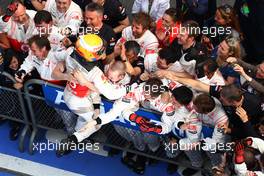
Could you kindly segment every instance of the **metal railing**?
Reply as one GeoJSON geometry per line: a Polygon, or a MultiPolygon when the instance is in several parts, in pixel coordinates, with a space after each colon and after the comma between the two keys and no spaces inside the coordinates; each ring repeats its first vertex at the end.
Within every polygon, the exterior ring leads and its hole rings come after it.
{"type": "MultiPolygon", "coordinates": [[[[32,154],[34,153],[33,148],[33,143],[38,133],[39,129],[63,129],[64,125],[59,113],[52,107],[47,104],[42,96],[32,94],[29,88],[35,85],[47,85],[56,88],[64,89],[65,88],[40,80],[33,79],[28,81],[24,84],[24,91],[7,88],[0,86],[0,92],[1,90],[0,96],[4,96],[3,100],[1,97],[0,103],[8,102],[4,106],[0,106],[0,117],[1,116],[11,120],[17,121],[24,124],[25,126],[20,136],[19,151],[24,152],[24,140],[26,135],[29,130],[31,131],[29,143],[29,153],[32,154]],[[11,114],[1,108],[6,108],[15,114],[11,114]],[[16,106],[10,107],[12,102],[15,102],[16,106]],[[16,95],[11,98],[8,94],[12,94],[16,95]],[[1,94],[4,90],[5,94],[1,94]],[[4,99],[8,99],[7,101],[3,101],[4,99]],[[26,101],[26,104],[23,102],[26,101]]],[[[101,129],[91,136],[90,138],[96,142],[102,143],[105,146],[118,149],[123,151],[127,151],[133,153],[157,160],[163,161],[180,165],[191,168],[193,168],[187,158],[182,154],[177,157],[179,159],[171,159],[166,156],[164,149],[164,147],[160,147],[157,151],[153,152],[149,150],[145,150],[144,152],[136,150],[130,142],[129,142],[118,134],[112,124],[107,124],[109,125],[104,125],[101,129]]],[[[14,78],[10,75],[4,72],[3,71],[2,75],[9,78],[15,83],[14,78]]],[[[157,113],[148,109],[141,108],[141,110],[148,112],[157,113]]],[[[163,136],[157,136],[162,141],[163,136]]],[[[126,129],[123,127],[124,131],[126,129]]],[[[122,133],[122,127],[121,130],[122,133]]]]}
{"type": "MultiPolygon", "coordinates": [[[[0,86],[0,116],[7,119],[24,124],[24,125],[23,129],[19,138],[19,151],[22,152],[24,151],[24,143],[26,134],[29,132],[30,128],[30,124],[29,119],[28,112],[25,105],[24,98],[23,94],[21,90],[17,90],[10,88],[0,86]]],[[[0,72],[0,74],[3,78],[7,79],[13,83],[16,83],[15,79],[8,73],[6,72],[0,72]]]]}

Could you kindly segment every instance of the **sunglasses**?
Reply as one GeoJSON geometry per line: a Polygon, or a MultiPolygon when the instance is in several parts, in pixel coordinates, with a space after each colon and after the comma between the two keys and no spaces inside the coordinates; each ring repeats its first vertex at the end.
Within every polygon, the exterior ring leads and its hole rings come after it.
{"type": "Polygon", "coordinates": [[[230,14],[232,11],[233,10],[231,6],[227,4],[224,5],[219,8],[224,11],[226,14],[230,14]]]}

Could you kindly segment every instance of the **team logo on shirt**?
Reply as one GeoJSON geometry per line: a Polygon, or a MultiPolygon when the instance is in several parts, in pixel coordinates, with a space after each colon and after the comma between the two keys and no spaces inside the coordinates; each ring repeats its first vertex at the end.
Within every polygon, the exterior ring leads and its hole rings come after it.
{"type": "Polygon", "coordinates": [[[197,132],[197,126],[189,124],[188,127],[188,132],[194,134],[198,133],[197,132]]]}
{"type": "Polygon", "coordinates": [[[122,101],[128,103],[132,102],[131,101],[135,96],[136,95],[132,92],[129,92],[127,95],[122,98],[122,101]]]}
{"type": "Polygon", "coordinates": [[[169,106],[165,109],[165,111],[167,116],[173,116],[175,113],[175,109],[173,105],[169,106]]]}

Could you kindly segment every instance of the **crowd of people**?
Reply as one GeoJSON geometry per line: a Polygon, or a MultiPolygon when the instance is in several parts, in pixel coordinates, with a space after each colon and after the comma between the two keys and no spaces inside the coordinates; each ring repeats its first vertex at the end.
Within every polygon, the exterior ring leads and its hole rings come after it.
{"type": "MultiPolygon", "coordinates": [[[[206,158],[210,160],[210,170],[202,174],[215,176],[230,175],[264,175],[264,46],[262,42],[264,38],[263,16],[264,10],[264,2],[260,0],[237,0],[233,6],[224,3],[217,7],[215,1],[201,0],[176,0],[176,7],[171,7],[169,0],[135,0],[131,12],[127,12],[123,5],[117,0],[89,0],[85,1],[73,0],[13,0],[6,9],[1,9],[0,26],[0,69],[14,76],[16,80],[15,84],[1,76],[0,85],[21,90],[26,80],[36,78],[65,87],[64,100],[71,112],[56,108],[56,112],[62,119],[68,134],[67,138],[60,141],[63,147],[55,151],[59,157],[70,153],[71,146],[83,142],[102,127],[120,117],[139,126],[139,131],[113,124],[114,130],[137,150],[143,152],[150,151],[154,153],[163,147],[168,158],[176,158],[183,153],[187,156],[193,168],[186,168],[181,174],[188,176],[196,174],[199,169],[203,169],[206,158]],[[157,111],[162,114],[159,122],[153,121],[149,118],[138,115],[137,110],[141,107],[157,111]],[[113,107],[107,112],[100,112],[101,96],[114,101],[113,107]]],[[[138,174],[144,174],[148,158],[128,152],[122,156],[121,162],[138,174]]],[[[21,125],[13,122],[10,134],[11,139],[15,140],[18,136],[21,125]]],[[[177,171],[178,165],[168,164],[167,173],[172,174],[177,171]]],[[[35,88],[34,93],[42,96],[42,89],[35,88]]]]}

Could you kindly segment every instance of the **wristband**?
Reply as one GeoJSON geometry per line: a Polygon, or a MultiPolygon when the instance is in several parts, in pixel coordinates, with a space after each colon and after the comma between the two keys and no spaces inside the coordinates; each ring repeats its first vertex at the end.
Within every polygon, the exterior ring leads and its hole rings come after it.
{"type": "Polygon", "coordinates": [[[102,121],[99,117],[95,119],[95,120],[97,124],[95,125],[98,125],[102,124],[102,121]]]}
{"type": "Polygon", "coordinates": [[[96,109],[100,109],[100,104],[93,104],[94,110],[96,109]]]}

